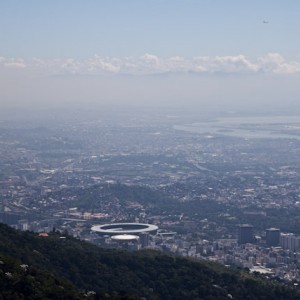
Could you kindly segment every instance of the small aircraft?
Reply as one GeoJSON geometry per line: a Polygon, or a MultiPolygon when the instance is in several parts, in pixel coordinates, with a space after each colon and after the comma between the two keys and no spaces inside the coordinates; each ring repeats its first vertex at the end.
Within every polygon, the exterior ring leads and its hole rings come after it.
{"type": "Polygon", "coordinates": [[[270,21],[263,20],[264,25],[265,24],[268,24],[269,22],[270,21]]]}

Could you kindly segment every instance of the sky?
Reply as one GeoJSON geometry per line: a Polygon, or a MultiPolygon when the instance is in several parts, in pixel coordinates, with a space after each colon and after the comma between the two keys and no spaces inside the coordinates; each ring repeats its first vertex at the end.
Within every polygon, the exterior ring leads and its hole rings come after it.
{"type": "Polygon", "coordinates": [[[300,38],[300,0],[254,0],[248,1],[232,0],[55,0],[0,1],[0,108],[21,108],[82,105],[91,106],[104,104],[131,105],[187,105],[201,107],[221,107],[225,109],[243,109],[275,106],[282,110],[286,105],[300,110],[300,38]]]}

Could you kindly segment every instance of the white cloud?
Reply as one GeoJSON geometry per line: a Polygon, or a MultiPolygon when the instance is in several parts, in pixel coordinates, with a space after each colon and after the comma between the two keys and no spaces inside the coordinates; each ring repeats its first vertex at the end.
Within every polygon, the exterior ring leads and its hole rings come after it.
{"type": "Polygon", "coordinates": [[[78,73],[76,72],[80,71],[80,63],[71,58],[67,59],[62,63],[62,68],[71,72],[72,73],[78,73]]]}
{"type": "Polygon", "coordinates": [[[2,66],[8,68],[12,68],[21,69],[26,68],[27,65],[26,64],[24,60],[20,58],[16,59],[14,58],[10,58],[0,57],[0,66],[2,66]]]}
{"type": "Polygon", "coordinates": [[[259,62],[261,70],[267,73],[272,72],[272,73],[283,74],[290,74],[299,73],[300,71],[300,61],[287,61],[278,53],[269,53],[264,57],[259,59],[259,62]]]}
{"type": "Polygon", "coordinates": [[[256,72],[259,70],[259,66],[256,64],[252,63],[243,55],[240,55],[236,56],[216,56],[213,61],[214,64],[211,71],[224,72],[229,73],[250,72],[256,72]]]}
{"type": "Polygon", "coordinates": [[[244,74],[250,73],[289,74],[300,73],[300,61],[288,61],[278,53],[269,53],[263,57],[251,60],[242,54],[233,56],[201,56],[190,58],[176,56],[164,58],[151,54],[147,53],[137,58],[133,57],[118,58],[95,55],[89,59],[80,60],[72,58],[60,59],[46,59],[34,58],[27,60],[20,58],[10,58],[0,57],[0,68],[6,68],[17,69],[26,68],[29,70],[39,71],[46,75],[72,74],[89,75],[122,74],[140,75],[170,73],[186,73],[190,72],[215,74],[213,73],[244,74]]]}
{"type": "Polygon", "coordinates": [[[87,60],[88,61],[83,62],[83,69],[85,69],[85,71],[90,71],[95,72],[99,71],[113,73],[118,73],[120,70],[119,64],[119,60],[117,59],[103,58],[100,56],[96,55],[92,58],[87,60]]]}
{"type": "Polygon", "coordinates": [[[160,59],[155,55],[150,54],[146,53],[147,54],[144,54],[141,58],[145,63],[156,66],[156,67],[159,66],[159,61],[160,59]]]}

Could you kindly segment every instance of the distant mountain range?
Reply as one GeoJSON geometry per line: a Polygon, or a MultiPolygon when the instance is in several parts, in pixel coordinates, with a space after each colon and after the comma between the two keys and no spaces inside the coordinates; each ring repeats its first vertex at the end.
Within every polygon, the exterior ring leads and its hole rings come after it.
{"type": "Polygon", "coordinates": [[[62,236],[57,233],[52,233],[47,236],[39,236],[34,233],[17,231],[3,224],[0,224],[0,299],[133,299],[149,300],[154,299],[228,299],[275,299],[300,299],[300,290],[269,280],[257,274],[251,275],[245,270],[227,268],[221,265],[203,261],[196,261],[189,259],[167,255],[159,252],[153,251],[122,252],[113,250],[102,249],[96,246],[68,236],[62,236]]]}

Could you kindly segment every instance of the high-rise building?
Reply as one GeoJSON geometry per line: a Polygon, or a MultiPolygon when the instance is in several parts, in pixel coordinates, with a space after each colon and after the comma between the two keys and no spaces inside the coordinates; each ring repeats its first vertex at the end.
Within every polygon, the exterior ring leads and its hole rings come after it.
{"type": "Polygon", "coordinates": [[[149,245],[149,233],[145,232],[146,233],[141,233],[140,236],[141,247],[144,248],[148,247],[149,245]]]}
{"type": "Polygon", "coordinates": [[[280,238],[280,229],[274,228],[270,228],[266,230],[266,242],[267,246],[271,247],[272,246],[279,246],[280,238]]]}
{"type": "Polygon", "coordinates": [[[253,230],[253,226],[248,224],[242,224],[238,226],[238,244],[254,243],[252,242],[254,242],[253,230]]]}
{"type": "Polygon", "coordinates": [[[287,249],[295,252],[300,250],[300,237],[296,236],[292,233],[290,233],[282,234],[284,233],[280,234],[280,245],[283,249],[287,249]]]}

